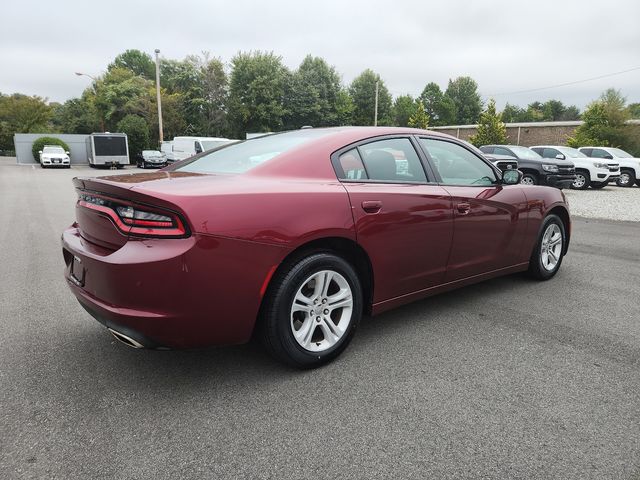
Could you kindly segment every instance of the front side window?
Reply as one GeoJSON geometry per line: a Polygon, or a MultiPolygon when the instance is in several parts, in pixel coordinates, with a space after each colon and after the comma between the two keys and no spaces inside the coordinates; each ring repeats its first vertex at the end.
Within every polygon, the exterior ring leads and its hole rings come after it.
{"type": "Polygon", "coordinates": [[[547,158],[554,158],[560,153],[558,150],[551,148],[543,148],[541,154],[540,152],[536,150],[537,153],[540,153],[542,157],[547,158]]]}
{"type": "Polygon", "coordinates": [[[495,147],[494,152],[494,154],[504,155],[507,156],[512,156],[513,158],[513,155],[511,151],[505,148],[499,147],[495,147]]]}
{"type": "Polygon", "coordinates": [[[604,150],[600,149],[593,149],[592,154],[591,152],[591,157],[598,158],[605,158],[607,154],[608,153],[604,150]]]}
{"type": "Polygon", "coordinates": [[[358,150],[369,179],[378,181],[401,182],[426,182],[426,176],[418,155],[411,142],[408,138],[394,138],[376,141],[359,146],[358,150]]]}
{"type": "Polygon", "coordinates": [[[460,145],[447,141],[425,138],[420,138],[420,142],[423,147],[431,158],[436,169],[440,175],[444,184],[455,185],[474,185],[485,186],[494,184],[497,180],[494,170],[481,159],[471,152],[460,145]]]}

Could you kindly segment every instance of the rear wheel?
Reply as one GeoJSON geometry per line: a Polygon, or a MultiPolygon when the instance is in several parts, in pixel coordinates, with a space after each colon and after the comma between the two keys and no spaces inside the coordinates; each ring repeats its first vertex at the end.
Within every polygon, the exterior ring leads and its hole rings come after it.
{"type": "Polygon", "coordinates": [[[582,170],[580,170],[575,173],[576,177],[571,187],[573,189],[583,190],[588,188],[591,182],[589,173],[582,170]]]}
{"type": "Polygon", "coordinates": [[[621,170],[620,177],[617,179],[616,184],[621,187],[632,187],[636,182],[635,173],[633,170],[625,169],[621,170]]]}
{"type": "Polygon", "coordinates": [[[562,262],[565,239],[565,228],[563,222],[557,215],[551,214],[544,219],[538,240],[530,259],[529,270],[529,274],[533,277],[539,280],[547,280],[553,277],[559,269],[562,262]]]}
{"type": "Polygon", "coordinates": [[[537,185],[538,183],[538,179],[536,175],[532,173],[524,173],[521,182],[521,184],[532,185],[537,185]]]}
{"type": "Polygon", "coordinates": [[[329,362],[340,354],[346,347],[353,336],[362,314],[362,292],[359,279],[353,267],[342,258],[329,253],[316,253],[284,268],[274,278],[265,297],[265,302],[261,311],[260,337],[268,351],[279,360],[297,368],[313,368],[329,362]]]}

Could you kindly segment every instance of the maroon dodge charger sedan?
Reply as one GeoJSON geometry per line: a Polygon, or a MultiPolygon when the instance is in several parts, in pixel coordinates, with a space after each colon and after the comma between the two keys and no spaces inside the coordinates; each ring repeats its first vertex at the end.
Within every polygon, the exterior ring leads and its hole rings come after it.
{"type": "Polygon", "coordinates": [[[399,128],[342,127],[322,129],[304,129],[252,139],[205,152],[157,172],[73,180],[78,195],[75,223],[62,234],[67,283],[82,306],[118,339],[137,348],[176,348],[247,342],[255,332],[276,358],[298,367],[314,367],[337,357],[349,343],[363,313],[375,314],[418,299],[501,275],[527,270],[534,278],[545,280],[555,276],[568,249],[571,227],[568,207],[562,191],[549,187],[520,185],[521,173],[515,170],[500,171],[469,144],[436,132],[399,128]]]}

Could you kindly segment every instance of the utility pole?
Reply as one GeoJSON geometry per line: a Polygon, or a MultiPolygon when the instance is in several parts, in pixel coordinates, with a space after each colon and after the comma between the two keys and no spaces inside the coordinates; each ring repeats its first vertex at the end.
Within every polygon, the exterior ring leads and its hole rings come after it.
{"type": "Polygon", "coordinates": [[[157,102],[158,113],[159,131],[159,141],[161,145],[163,141],[163,130],[162,113],[161,104],[160,81],[160,71],[159,56],[160,50],[155,48],[156,75],[156,80],[157,102]]]}
{"type": "Polygon", "coordinates": [[[374,122],[374,126],[377,126],[378,112],[378,106],[379,86],[379,81],[376,81],[375,86],[375,105],[374,122]]]}

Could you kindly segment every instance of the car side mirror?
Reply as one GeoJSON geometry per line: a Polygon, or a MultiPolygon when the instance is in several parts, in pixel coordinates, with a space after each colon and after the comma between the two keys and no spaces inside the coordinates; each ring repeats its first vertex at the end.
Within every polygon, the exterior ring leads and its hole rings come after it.
{"type": "Polygon", "coordinates": [[[70,153],[69,151],[65,151],[65,152],[68,156],[70,153]]]}
{"type": "Polygon", "coordinates": [[[506,185],[514,185],[519,184],[522,179],[523,175],[521,171],[516,169],[510,169],[503,172],[502,177],[502,183],[506,185]]]}
{"type": "Polygon", "coordinates": [[[564,154],[563,154],[560,153],[555,156],[555,159],[561,160],[565,160],[566,158],[564,154]]]}
{"type": "Polygon", "coordinates": [[[612,160],[613,158],[613,156],[609,154],[605,154],[603,158],[605,159],[612,160]]]}
{"type": "Polygon", "coordinates": [[[42,151],[37,152],[40,154],[41,154],[44,152],[42,151]]]}

